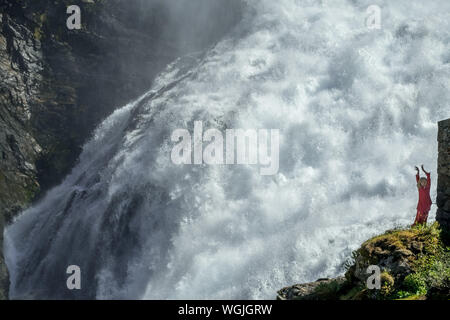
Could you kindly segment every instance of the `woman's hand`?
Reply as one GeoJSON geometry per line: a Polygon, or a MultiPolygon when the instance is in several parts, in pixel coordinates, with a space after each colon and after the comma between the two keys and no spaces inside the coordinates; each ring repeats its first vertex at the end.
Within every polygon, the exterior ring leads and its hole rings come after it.
{"type": "Polygon", "coordinates": [[[427,174],[429,173],[424,169],[423,163],[421,166],[422,171],[427,174]]]}
{"type": "Polygon", "coordinates": [[[420,172],[418,167],[416,165],[415,168],[417,172],[418,175],[420,172]]]}

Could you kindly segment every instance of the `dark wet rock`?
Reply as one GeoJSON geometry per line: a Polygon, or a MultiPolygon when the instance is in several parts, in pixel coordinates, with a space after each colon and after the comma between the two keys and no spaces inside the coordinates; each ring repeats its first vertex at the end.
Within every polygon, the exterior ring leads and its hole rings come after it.
{"type": "Polygon", "coordinates": [[[434,300],[450,300],[450,282],[448,282],[442,284],[438,286],[432,287],[427,293],[427,299],[434,300]]]}
{"type": "Polygon", "coordinates": [[[449,238],[448,234],[450,233],[450,119],[449,119],[438,122],[438,169],[437,198],[436,200],[438,208],[436,215],[436,219],[447,233],[447,238],[449,238]]]}
{"type": "Polygon", "coordinates": [[[341,286],[345,283],[345,277],[337,277],[339,278],[331,279],[326,278],[322,279],[318,279],[317,281],[308,283],[293,285],[295,286],[286,287],[278,291],[277,300],[330,300],[337,299],[341,290],[342,290],[341,286]]]}

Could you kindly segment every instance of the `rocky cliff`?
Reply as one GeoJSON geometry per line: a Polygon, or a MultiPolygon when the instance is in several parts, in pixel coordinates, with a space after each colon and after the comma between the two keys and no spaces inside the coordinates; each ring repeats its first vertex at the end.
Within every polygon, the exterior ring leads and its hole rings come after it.
{"type": "MultiPolygon", "coordinates": [[[[21,0],[3,0],[0,4],[0,181],[0,250],[2,245],[3,226],[49,188],[59,182],[73,166],[84,143],[96,125],[116,108],[139,96],[150,87],[155,76],[171,61],[177,57],[213,44],[218,39],[237,21],[240,1],[223,2],[214,0],[173,1],[153,0],[21,0]],[[66,27],[67,5],[77,4],[81,9],[82,30],[70,30],[66,27]],[[188,28],[181,29],[180,20],[195,16],[188,28]],[[204,24],[211,20],[215,21],[214,26],[204,24]]],[[[6,298],[8,283],[7,271],[0,251],[0,299],[6,298]]]]}

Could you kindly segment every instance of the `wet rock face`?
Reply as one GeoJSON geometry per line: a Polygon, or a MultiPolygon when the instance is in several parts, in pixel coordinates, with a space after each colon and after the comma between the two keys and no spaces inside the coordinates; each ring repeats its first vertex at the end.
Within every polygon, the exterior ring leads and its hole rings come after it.
{"type": "Polygon", "coordinates": [[[438,208],[436,216],[436,219],[445,230],[450,231],[450,119],[448,119],[438,123],[439,130],[438,133],[438,173],[437,196],[437,204],[438,208]]]}
{"type": "Polygon", "coordinates": [[[42,55],[40,42],[34,38],[33,33],[26,27],[15,22],[7,15],[0,13],[0,141],[0,274],[0,299],[7,298],[8,275],[1,251],[3,244],[3,227],[16,213],[25,208],[32,199],[39,188],[37,181],[37,173],[35,162],[41,152],[41,148],[30,132],[30,120],[33,106],[38,95],[42,69],[42,55]]]}
{"type": "Polygon", "coordinates": [[[14,22],[9,16],[0,14],[0,26],[1,30],[0,39],[0,132],[0,209],[7,222],[13,215],[24,207],[24,202],[31,200],[35,190],[37,189],[36,178],[37,171],[34,163],[40,153],[41,149],[29,131],[32,105],[36,103],[42,71],[42,54],[39,40],[35,40],[31,31],[25,27],[14,22]]]}
{"type": "MultiPolygon", "coordinates": [[[[8,288],[9,287],[8,272],[2,255],[0,255],[0,300],[4,300],[7,298],[8,288]]],[[[3,230],[4,226],[4,219],[3,215],[0,214],[0,230],[3,230]]],[[[4,232],[0,233],[0,246],[3,246],[3,233],[4,232]]]]}

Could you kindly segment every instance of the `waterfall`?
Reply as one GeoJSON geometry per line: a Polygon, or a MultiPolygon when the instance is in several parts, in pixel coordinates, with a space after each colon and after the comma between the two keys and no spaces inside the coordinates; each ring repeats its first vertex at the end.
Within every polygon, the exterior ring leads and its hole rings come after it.
{"type": "MultiPolygon", "coordinates": [[[[5,231],[5,253],[11,276],[10,298],[84,298],[145,299],[216,298],[233,299],[274,298],[277,290],[287,285],[343,274],[346,258],[368,237],[393,227],[413,223],[417,200],[414,166],[424,163],[428,171],[435,172],[437,154],[436,121],[447,117],[450,107],[449,2],[376,1],[382,10],[381,29],[368,29],[365,24],[366,9],[373,1],[350,1],[248,0],[242,20],[227,36],[206,51],[185,56],[170,64],[147,93],[135,101],[117,110],[99,126],[84,147],[78,163],[62,184],[49,191],[43,199],[21,214],[5,231]],[[280,129],[279,172],[271,176],[260,175],[259,167],[251,165],[175,165],[171,160],[171,133],[178,128],[192,129],[195,121],[202,121],[204,126],[221,130],[228,128],[280,129]],[[81,290],[67,290],[66,267],[77,264],[81,271],[81,290]]],[[[432,191],[437,182],[432,175],[432,191]]]]}

